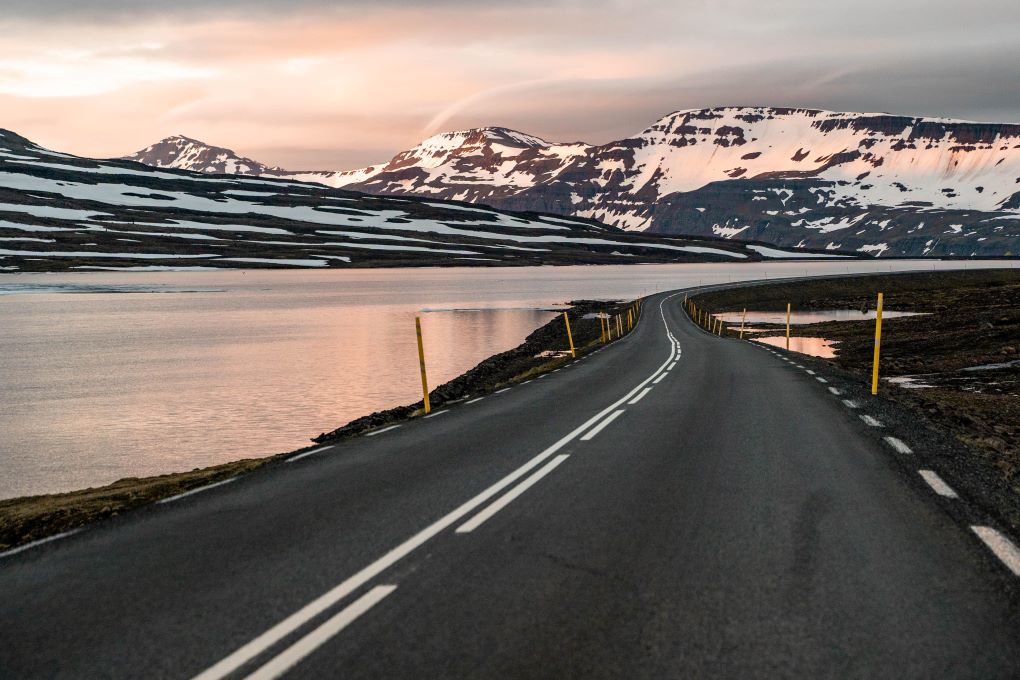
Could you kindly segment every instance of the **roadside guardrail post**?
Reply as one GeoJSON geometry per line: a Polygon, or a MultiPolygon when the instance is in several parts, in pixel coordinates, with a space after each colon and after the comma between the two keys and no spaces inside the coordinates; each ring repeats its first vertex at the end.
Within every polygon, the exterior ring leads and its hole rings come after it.
{"type": "Polygon", "coordinates": [[[746,317],[746,307],[742,311],[741,325],[740,332],[740,337],[741,341],[743,339],[746,317]]]}
{"type": "Polygon", "coordinates": [[[877,395],[878,391],[879,368],[880,352],[881,329],[883,304],[883,293],[879,292],[878,294],[876,312],[876,321],[874,346],[872,385],[871,391],[872,395],[877,395]]]}
{"type": "Polygon", "coordinates": [[[786,331],[786,350],[789,351],[790,347],[790,327],[791,309],[791,305],[792,304],[788,303],[787,308],[786,331]]]}
{"type": "Polygon", "coordinates": [[[568,335],[569,346],[572,358],[576,358],[576,353],[572,337],[569,321],[568,313],[564,310],[563,315],[566,327],[567,337],[568,335]]]}
{"type": "Polygon", "coordinates": [[[424,409],[426,415],[430,413],[431,409],[430,404],[426,372],[426,368],[423,345],[420,317],[416,316],[415,320],[420,368],[423,393],[424,409]]]}

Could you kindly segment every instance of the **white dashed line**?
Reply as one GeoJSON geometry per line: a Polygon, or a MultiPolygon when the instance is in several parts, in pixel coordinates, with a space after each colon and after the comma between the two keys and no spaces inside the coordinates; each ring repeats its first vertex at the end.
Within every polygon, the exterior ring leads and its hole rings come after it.
{"type": "Polygon", "coordinates": [[[938,474],[931,470],[922,469],[918,471],[921,476],[936,493],[944,497],[951,498],[958,498],[957,494],[938,474]]]}
{"type": "Polygon", "coordinates": [[[1020,549],[1005,536],[993,528],[984,526],[972,526],[971,528],[977,535],[991,550],[1016,576],[1020,576],[1020,549]]]}
{"type": "Polygon", "coordinates": [[[465,405],[472,404],[480,401],[484,399],[486,397],[479,397],[474,399],[467,401],[465,405]]]}
{"type": "Polygon", "coordinates": [[[500,394],[508,391],[512,388],[508,387],[507,388],[503,388],[494,392],[494,394],[500,394]]]}
{"type": "Polygon", "coordinates": [[[837,396],[841,394],[840,390],[834,387],[828,387],[829,392],[837,396]]]}
{"type": "Polygon", "coordinates": [[[579,439],[582,441],[588,441],[595,437],[598,434],[614,420],[626,411],[621,409],[613,412],[579,439]]]}
{"type": "Polygon", "coordinates": [[[637,396],[627,403],[630,405],[636,404],[652,390],[651,386],[642,390],[637,396]]]}
{"type": "Polygon", "coordinates": [[[805,369],[807,374],[811,375],[815,375],[815,373],[814,371],[809,369],[805,369]]]}
{"type": "Polygon", "coordinates": [[[653,384],[657,384],[661,381],[667,377],[667,373],[664,373],[658,377],[654,380],[653,379],[653,384]]]}
{"type": "Polygon", "coordinates": [[[438,411],[425,416],[426,419],[435,417],[449,412],[448,408],[447,410],[438,411]]]}
{"type": "Polygon", "coordinates": [[[328,640],[336,635],[396,589],[396,585],[380,585],[375,587],[349,605],[247,677],[247,680],[271,680],[281,676],[328,640]]]}
{"type": "Polygon", "coordinates": [[[333,448],[333,445],[329,445],[321,447],[305,452],[293,457],[287,459],[286,462],[290,463],[301,459],[318,453],[328,449],[333,448]]]}
{"type": "Polygon", "coordinates": [[[28,550],[37,546],[58,540],[77,533],[82,529],[74,529],[69,531],[60,533],[31,542],[5,551],[0,553],[0,559],[9,556],[28,550]]]}
{"type": "Polygon", "coordinates": [[[397,424],[367,433],[365,436],[375,436],[395,429],[401,426],[397,424]]]}
{"type": "Polygon", "coordinates": [[[824,378],[816,376],[816,380],[820,382],[821,383],[827,383],[828,381],[824,378]]]}
{"type": "Polygon", "coordinates": [[[526,385],[533,381],[529,379],[529,380],[522,382],[521,385],[526,385]]]}
{"type": "Polygon", "coordinates": [[[842,400],[844,405],[848,408],[853,409],[857,409],[860,404],[853,400],[842,400]]]}
{"type": "MultiPolygon", "coordinates": [[[[203,492],[236,481],[236,477],[228,479],[201,487],[173,496],[157,501],[157,503],[162,504],[173,502],[189,496],[203,492]]],[[[323,447],[327,449],[332,447],[323,447]]],[[[301,454],[303,456],[308,454],[301,454]]],[[[293,458],[288,460],[295,460],[293,458]]]]}
{"type": "Polygon", "coordinates": [[[901,440],[895,437],[887,436],[883,438],[893,449],[902,454],[912,454],[913,452],[909,446],[901,440]]]}
{"type": "Polygon", "coordinates": [[[881,422],[871,416],[863,413],[860,417],[863,422],[872,427],[881,427],[883,426],[881,422]]]}
{"type": "Polygon", "coordinates": [[[678,362],[675,361],[669,365],[666,370],[669,371],[673,369],[677,364],[678,362]]]}
{"type": "Polygon", "coordinates": [[[470,520],[456,529],[455,533],[466,533],[471,532],[505,507],[568,458],[568,454],[562,454],[555,457],[548,463],[504,495],[470,520]]]}

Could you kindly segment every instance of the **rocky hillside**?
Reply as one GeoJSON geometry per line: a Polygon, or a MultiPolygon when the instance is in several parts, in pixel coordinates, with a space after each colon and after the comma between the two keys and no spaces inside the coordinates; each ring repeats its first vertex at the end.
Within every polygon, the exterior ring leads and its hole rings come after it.
{"type": "Polygon", "coordinates": [[[716,240],[681,238],[665,239],[629,233],[586,219],[501,211],[481,206],[431,199],[372,196],[306,183],[271,178],[158,169],[130,161],[96,161],[47,150],[11,132],[0,130],[0,271],[36,271],[71,269],[144,269],[176,267],[340,267],[452,265],[511,265],[707,261],[743,261],[777,253],[716,240]]]}
{"type": "Polygon", "coordinates": [[[557,144],[503,128],[484,128],[438,135],[380,165],[346,173],[304,174],[307,179],[382,195],[427,195],[517,210],[534,210],[590,218],[629,230],[762,241],[782,246],[889,256],[995,256],[1020,254],[1020,125],[974,123],[944,119],[793,109],[741,107],[681,111],[670,114],[633,137],[601,145],[578,143],[557,144]]]}

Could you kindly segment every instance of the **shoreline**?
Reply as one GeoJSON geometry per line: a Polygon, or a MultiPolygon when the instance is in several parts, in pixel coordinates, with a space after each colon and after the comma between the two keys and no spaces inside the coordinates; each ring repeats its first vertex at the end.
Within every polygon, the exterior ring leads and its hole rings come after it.
{"type": "MultiPolygon", "coordinates": [[[[239,477],[309,453],[325,445],[330,446],[390,425],[423,415],[423,399],[411,404],[387,409],[359,417],[333,430],[311,438],[312,444],[295,450],[261,457],[242,459],[208,467],[141,478],[129,477],[102,486],[59,493],[17,497],[0,500],[0,557],[18,552],[31,544],[74,532],[100,521],[229,482],[239,477]]],[[[562,315],[558,316],[532,331],[519,346],[487,358],[466,372],[430,390],[430,400],[434,409],[474,396],[488,394],[509,384],[516,383],[553,370],[571,361],[562,315]],[[536,355],[559,352],[548,356],[536,355]]],[[[567,310],[578,359],[600,346],[601,325],[597,318],[584,319],[585,315],[605,310],[613,315],[634,305],[640,308],[640,299],[628,302],[571,301],[567,310]]]]}

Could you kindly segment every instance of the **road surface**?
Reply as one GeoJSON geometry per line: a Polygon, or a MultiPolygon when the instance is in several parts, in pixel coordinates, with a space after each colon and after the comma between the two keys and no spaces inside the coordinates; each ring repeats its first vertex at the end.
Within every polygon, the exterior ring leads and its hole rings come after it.
{"type": "Polygon", "coordinates": [[[971,530],[946,511],[932,481],[905,478],[894,451],[865,421],[866,403],[851,409],[820,378],[769,350],[703,333],[681,312],[682,293],[650,297],[633,333],[588,358],[524,384],[258,471],[236,481],[127,514],[65,538],[0,558],[0,678],[115,678],[335,677],[358,678],[1015,677],[1020,673],[1017,579],[971,530]]]}

